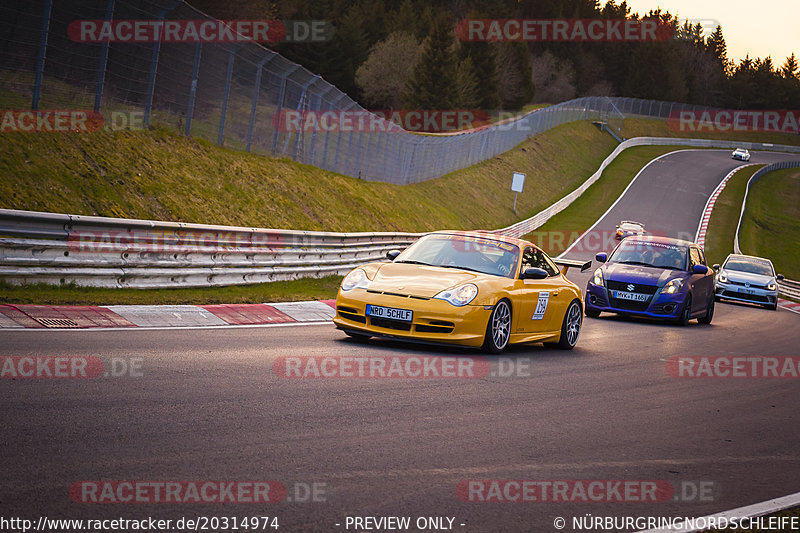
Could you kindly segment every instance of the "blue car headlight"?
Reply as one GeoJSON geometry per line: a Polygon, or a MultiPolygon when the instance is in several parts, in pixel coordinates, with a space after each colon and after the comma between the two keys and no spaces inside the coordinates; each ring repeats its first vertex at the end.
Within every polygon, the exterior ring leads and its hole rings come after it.
{"type": "Polygon", "coordinates": [[[478,295],[478,289],[476,285],[469,283],[457,287],[440,292],[433,298],[444,300],[455,306],[460,307],[467,305],[478,295]]]}
{"type": "Polygon", "coordinates": [[[678,292],[682,288],[683,284],[683,280],[679,278],[675,278],[668,282],[663,288],[661,292],[663,294],[674,294],[678,292]]]}
{"type": "Polygon", "coordinates": [[[602,268],[597,268],[594,273],[592,280],[592,283],[596,285],[602,286],[604,284],[604,280],[603,273],[601,269],[602,268]]]}

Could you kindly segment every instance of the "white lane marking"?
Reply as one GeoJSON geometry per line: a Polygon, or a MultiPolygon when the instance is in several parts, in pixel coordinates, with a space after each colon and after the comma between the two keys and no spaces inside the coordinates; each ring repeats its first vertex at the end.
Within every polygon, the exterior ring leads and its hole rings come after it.
{"type": "Polygon", "coordinates": [[[570,251],[576,245],[600,223],[625,195],[630,188],[636,181],[639,177],[650,165],[663,158],[676,153],[692,151],[701,151],[694,149],[683,149],[666,153],[648,162],[634,177],[621,194],[603,214],[597,219],[593,225],[589,228],[577,239],[561,254],[556,258],[559,259],[565,257],[570,251]]]}
{"type": "Polygon", "coordinates": [[[715,523],[719,523],[721,519],[725,519],[729,523],[731,519],[735,518],[739,519],[745,517],[757,517],[767,515],[800,505],[800,492],[739,508],[699,518],[698,521],[705,523],[706,527],[696,528],[691,528],[687,527],[679,528],[672,528],[668,529],[664,528],[637,532],[638,533],[653,533],[660,532],[681,533],[692,533],[706,530],[711,519],[715,519],[715,523]]]}

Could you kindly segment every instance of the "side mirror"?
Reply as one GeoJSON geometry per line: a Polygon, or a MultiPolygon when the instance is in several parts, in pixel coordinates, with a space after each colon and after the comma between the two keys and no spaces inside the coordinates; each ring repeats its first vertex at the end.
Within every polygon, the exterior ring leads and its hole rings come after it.
{"type": "Polygon", "coordinates": [[[714,270],[717,271],[720,269],[720,265],[718,264],[714,264],[713,267],[714,270]]]}
{"type": "Polygon", "coordinates": [[[785,276],[781,274],[778,274],[776,277],[777,280],[780,281],[784,280],[785,278],[785,276]]]}
{"type": "Polygon", "coordinates": [[[601,263],[605,263],[607,260],[607,254],[605,253],[597,253],[595,257],[596,260],[601,263]]]}
{"type": "Polygon", "coordinates": [[[706,265],[698,264],[697,264],[693,266],[692,271],[693,274],[698,274],[703,275],[707,274],[709,269],[706,265]]]}
{"type": "Polygon", "coordinates": [[[394,261],[401,252],[400,250],[391,250],[387,251],[386,256],[389,260],[394,261]]]}
{"type": "Polygon", "coordinates": [[[544,279],[548,277],[548,273],[544,270],[540,268],[529,268],[524,271],[523,275],[523,279],[544,279]]]}

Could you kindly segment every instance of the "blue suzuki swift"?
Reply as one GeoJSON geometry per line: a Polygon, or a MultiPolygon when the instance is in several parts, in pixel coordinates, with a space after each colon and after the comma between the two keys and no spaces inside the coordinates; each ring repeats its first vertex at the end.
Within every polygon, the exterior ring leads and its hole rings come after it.
{"type": "Polygon", "coordinates": [[[715,289],[714,272],[706,264],[703,250],[696,244],[688,241],[654,236],[639,236],[623,239],[608,257],[605,253],[596,254],[596,260],[602,264],[594,273],[587,286],[585,305],[585,314],[590,317],[597,317],[604,312],[671,320],[686,326],[691,319],[697,318],[700,323],[707,324],[711,322],[714,314],[715,289]]]}

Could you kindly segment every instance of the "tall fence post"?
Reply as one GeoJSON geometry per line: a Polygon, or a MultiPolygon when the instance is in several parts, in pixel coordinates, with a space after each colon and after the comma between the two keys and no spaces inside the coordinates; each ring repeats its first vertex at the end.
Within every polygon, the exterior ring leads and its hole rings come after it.
{"type": "Polygon", "coordinates": [[[41,94],[41,87],[43,79],[43,72],[45,63],[49,29],[52,10],[52,0],[45,0],[42,24],[38,51],[34,85],[33,89],[32,110],[38,110],[41,94]]]}
{"type": "Polygon", "coordinates": [[[185,135],[190,136],[193,113],[195,105],[196,93],[198,83],[199,67],[201,59],[202,46],[202,42],[198,42],[196,45],[193,66],[192,78],[189,99],[187,108],[185,130],[185,135]]]}
{"type": "Polygon", "coordinates": [[[257,69],[252,100],[250,117],[246,145],[246,151],[251,153],[252,138],[258,103],[263,69],[264,65],[272,60],[276,55],[272,55],[260,61],[257,65],[257,69]]]}
{"type": "Polygon", "coordinates": [[[167,13],[176,8],[183,0],[176,0],[170,7],[166,8],[159,13],[157,20],[162,23],[159,27],[159,35],[155,42],[152,55],[150,71],[149,70],[144,117],[144,125],[148,128],[151,124],[151,116],[158,65],[161,43],[161,37],[163,29],[163,21],[167,13]]]}
{"type": "MultiPolygon", "coordinates": [[[[280,114],[282,111],[288,77],[298,69],[300,65],[295,65],[294,68],[287,71],[281,76],[281,80],[277,102],[275,115],[280,121],[280,114]]],[[[272,151],[273,155],[277,154],[278,136],[279,132],[277,128],[274,128],[273,135],[273,140],[272,151]]]]}
{"type": "MultiPolygon", "coordinates": [[[[101,50],[101,55],[96,88],[94,106],[94,111],[99,112],[101,105],[101,101],[103,92],[107,63],[110,44],[110,40],[105,40],[102,45],[101,50]]],[[[106,15],[106,21],[111,21],[113,18],[113,13],[115,4],[115,0],[108,0],[106,15]]]]}
{"type": "MultiPolygon", "coordinates": [[[[322,78],[318,75],[316,75],[303,85],[301,94],[298,102],[297,111],[302,111],[302,108],[306,99],[307,89],[320,78],[322,78]]],[[[303,128],[301,126],[300,131],[296,132],[295,143],[292,157],[293,161],[297,161],[297,156],[299,149],[300,139],[304,134],[303,128]]]]}
{"type": "Polygon", "coordinates": [[[230,87],[232,80],[233,69],[235,60],[235,55],[239,48],[239,44],[230,49],[226,72],[226,80],[223,94],[223,98],[217,143],[221,147],[224,141],[224,132],[228,102],[230,93],[230,87]]]}

